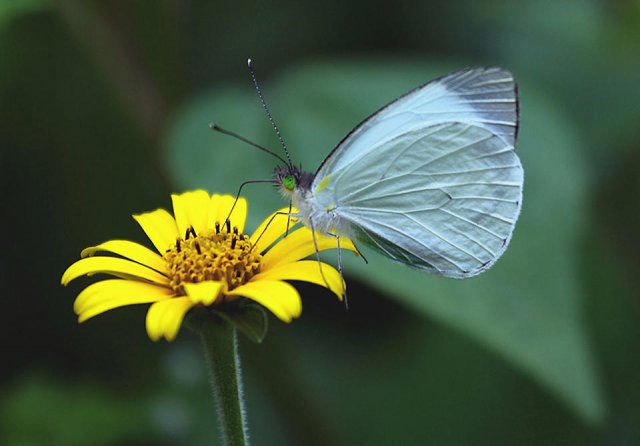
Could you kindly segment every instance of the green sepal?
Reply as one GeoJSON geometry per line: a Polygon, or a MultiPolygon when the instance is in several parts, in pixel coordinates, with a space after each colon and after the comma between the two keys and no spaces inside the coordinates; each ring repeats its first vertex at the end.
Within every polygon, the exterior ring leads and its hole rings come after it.
{"type": "Polygon", "coordinates": [[[245,335],[247,338],[256,343],[261,343],[265,337],[268,329],[268,317],[264,308],[258,304],[245,299],[242,299],[234,302],[220,305],[215,308],[196,308],[189,312],[187,316],[186,325],[197,331],[201,331],[201,324],[208,323],[217,323],[226,322],[245,335]]]}
{"type": "Polygon", "coordinates": [[[256,343],[261,343],[265,337],[268,329],[268,317],[263,307],[245,299],[244,299],[225,305],[219,307],[219,309],[211,309],[210,311],[233,326],[250,340],[256,343]]]}

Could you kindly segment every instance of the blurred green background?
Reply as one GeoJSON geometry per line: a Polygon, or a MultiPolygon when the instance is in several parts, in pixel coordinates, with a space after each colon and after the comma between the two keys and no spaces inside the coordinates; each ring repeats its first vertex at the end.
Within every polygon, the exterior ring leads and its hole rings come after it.
{"type": "MultiPolygon", "coordinates": [[[[335,1],[316,2],[96,1],[1,0],[0,5],[0,111],[2,183],[5,233],[0,266],[5,297],[1,328],[0,445],[209,445],[219,440],[198,338],[185,329],[173,344],[149,342],[144,330],[145,306],[115,310],[79,326],[72,311],[73,298],[90,280],[59,287],[60,275],[84,247],[117,237],[149,244],[130,214],[170,206],[169,193],[198,188],[234,194],[241,180],[268,178],[275,163],[266,155],[206,128],[211,120],[277,150],[278,144],[252,88],[245,61],[253,57],[269,104],[295,159],[312,172],[340,138],[370,112],[420,83],[470,65],[503,66],[515,72],[521,92],[521,130],[518,148],[526,172],[523,212],[509,250],[491,271],[469,281],[453,281],[416,273],[369,253],[369,266],[348,255],[349,312],[323,289],[302,285],[304,316],[289,326],[273,320],[263,345],[240,340],[253,445],[331,445],[640,444],[640,236],[640,131],[640,3],[634,0],[509,1],[335,1]]],[[[250,227],[283,203],[269,186],[251,186],[246,194],[250,202],[250,227]]]]}

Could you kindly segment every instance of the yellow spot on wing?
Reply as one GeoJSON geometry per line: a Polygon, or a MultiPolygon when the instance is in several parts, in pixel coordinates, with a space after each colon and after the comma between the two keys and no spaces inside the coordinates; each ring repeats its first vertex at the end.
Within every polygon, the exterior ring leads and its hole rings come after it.
{"type": "Polygon", "coordinates": [[[331,175],[328,176],[322,179],[316,188],[315,193],[319,192],[325,188],[328,184],[331,178],[331,175]]]}

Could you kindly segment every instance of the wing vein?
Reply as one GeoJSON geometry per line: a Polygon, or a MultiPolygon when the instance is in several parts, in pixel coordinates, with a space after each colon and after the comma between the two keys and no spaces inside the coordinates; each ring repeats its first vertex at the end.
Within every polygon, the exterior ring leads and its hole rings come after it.
{"type": "Polygon", "coordinates": [[[460,251],[473,258],[480,263],[484,263],[473,254],[467,251],[453,242],[448,239],[447,237],[443,236],[437,232],[411,216],[407,214],[406,216],[412,221],[420,227],[432,234],[437,238],[450,245],[456,249],[460,251]]]}
{"type": "Polygon", "coordinates": [[[470,211],[475,212],[481,215],[484,215],[490,217],[507,224],[511,225],[515,222],[514,221],[508,218],[501,215],[490,213],[476,209],[472,208],[463,208],[470,211]]]}
{"type": "Polygon", "coordinates": [[[491,257],[491,258],[495,258],[496,257],[496,253],[485,245],[479,241],[475,239],[470,237],[465,233],[459,230],[452,226],[447,226],[448,229],[456,233],[474,243],[479,246],[488,253],[491,257]]]}
{"type": "Polygon", "coordinates": [[[412,172],[405,175],[424,176],[431,176],[454,175],[458,175],[471,173],[484,172],[494,170],[508,169],[515,168],[521,166],[517,165],[497,166],[493,166],[485,168],[468,170],[464,171],[442,172],[424,174],[412,172]]]}
{"type": "Polygon", "coordinates": [[[439,210],[448,214],[458,219],[466,222],[490,234],[498,239],[504,242],[504,238],[490,230],[479,224],[446,209],[442,208],[439,209],[439,210]]]}
{"type": "MultiPolygon", "coordinates": [[[[462,267],[445,255],[426,245],[419,240],[409,235],[404,232],[398,230],[396,227],[380,222],[379,224],[384,227],[394,232],[410,239],[420,246],[433,253],[447,262],[454,266],[461,271],[465,271],[462,267]]],[[[415,255],[418,258],[423,259],[420,255],[403,247],[401,248],[415,255]]]]}
{"type": "Polygon", "coordinates": [[[497,197],[477,196],[453,196],[452,198],[456,200],[479,200],[492,201],[508,203],[512,203],[516,204],[519,200],[511,200],[497,197]]]}
{"type": "MultiPolygon", "coordinates": [[[[424,138],[428,137],[441,130],[439,127],[435,126],[431,132],[427,133],[420,138],[413,141],[409,144],[396,156],[392,160],[387,168],[380,177],[380,179],[383,179],[391,168],[393,167],[393,165],[397,160],[399,158],[406,153],[406,151],[413,147],[424,138]]],[[[379,147],[383,147],[382,143],[379,147]]]]}
{"type": "MultiPolygon", "coordinates": [[[[463,150],[473,146],[479,143],[489,140],[494,135],[490,135],[482,139],[473,141],[468,144],[459,147],[452,151],[446,152],[437,157],[431,159],[406,174],[412,174],[418,170],[428,166],[434,162],[448,157],[454,155],[463,150]]],[[[453,135],[446,140],[449,141],[454,138],[459,136],[460,133],[453,135]]]]}

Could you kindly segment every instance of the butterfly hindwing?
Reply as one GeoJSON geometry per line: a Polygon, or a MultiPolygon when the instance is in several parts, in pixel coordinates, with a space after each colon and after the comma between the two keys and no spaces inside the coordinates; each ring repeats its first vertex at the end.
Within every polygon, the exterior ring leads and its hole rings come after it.
{"type": "Polygon", "coordinates": [[[520,210],[523,175],[521,165],[511,146],[504,139],[485,128],[468,123],[450,122],[410,131],[378,145],[331,174],[322,189],[315,192],[315,198],[322,205],[332,209],[353,234],[394,260],[431,272],[450,277],[467,277],[475,275],[492,265],[505,250],[520,210]]]}

